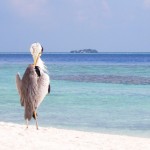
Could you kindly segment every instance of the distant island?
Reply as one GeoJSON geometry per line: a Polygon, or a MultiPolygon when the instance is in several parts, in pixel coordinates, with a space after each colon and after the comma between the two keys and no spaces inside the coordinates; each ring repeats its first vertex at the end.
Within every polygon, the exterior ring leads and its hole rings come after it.
{"type": "Polygon", "coordinates": [[[73,50],[69,52],[71,53],[98,53],[98,51],[94,49],[84,49],[82,50],[73,50]]]}

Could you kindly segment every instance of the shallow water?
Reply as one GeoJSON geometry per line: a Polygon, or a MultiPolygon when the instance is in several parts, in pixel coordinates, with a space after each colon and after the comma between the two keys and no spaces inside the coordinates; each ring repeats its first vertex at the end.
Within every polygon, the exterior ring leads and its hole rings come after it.
{"type": "MultiPolygon", "coordinates": [[[[150,137],[150,69],[150,54],[114,54],[46,54],[41,57],[45,62],[49,70],[49,73],[51,77],[51,94],[47,96],[40,106],[38,110],[39,126],[52,126],[56,127],[80,130],[102,132],[109,133],[126,134],[150,137]]],[[[29,63],[32,63],[32,57],[28,54],[0,54],[0,121],[12,122],[24,124],[24,109],[20,106],[19,97],[16,89],[15,80],[15,76],[18,71],[21,75],[24,73],[25,69],[29,63]]],[[[31,121],[32,125],[35,121],[31,121]]]]}

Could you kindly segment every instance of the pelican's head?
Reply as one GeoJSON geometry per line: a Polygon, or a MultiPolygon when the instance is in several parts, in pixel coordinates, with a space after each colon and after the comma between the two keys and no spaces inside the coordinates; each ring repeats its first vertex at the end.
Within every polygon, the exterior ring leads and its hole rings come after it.
{"type": "Polygon", "coordinates": [[[35,67],[39,59],[42,54],[43,50],[43,47],[39,44],[41,43],[33,43],[30,48],[30,51],[33,57],[34,62],[33,66],[34,65],[35,67]]]}

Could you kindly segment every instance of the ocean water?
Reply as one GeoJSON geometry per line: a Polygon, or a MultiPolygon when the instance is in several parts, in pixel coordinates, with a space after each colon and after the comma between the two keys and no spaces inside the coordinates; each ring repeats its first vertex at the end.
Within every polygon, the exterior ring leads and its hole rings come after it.
{"type": "MultiPolygon", "coordinates": [[[[51,93],[44,100],[38,110],[38,118],[39,126],[47,126],[70,129],[81,130],[91,132],[97,132],[138,136],[150,137],[150,53],[110,53],[88,54],[51,53],[42,54],[42,59],[48,67],[49,73],[51,80],[51,93]]],[[[10,54],[6,53],[0,53],[0,121],[10,122],[24,124],[24,109],[20,106],[19,96],[16,89],[15,78],[16,73],[19,72],[22,76],[28,64],[34,63],[33,62],[31,55],[27,53],[25,54],[14,53],[10,54]]],[[[34,124],[33,118],[30,124],[34,124]]]]}

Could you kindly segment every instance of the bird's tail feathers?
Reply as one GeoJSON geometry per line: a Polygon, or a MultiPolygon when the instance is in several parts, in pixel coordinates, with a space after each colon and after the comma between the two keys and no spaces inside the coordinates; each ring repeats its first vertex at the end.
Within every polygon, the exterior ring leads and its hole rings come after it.
{"type": "Polygon", "coordinates": [[[32,106],[26,104],[25,107],[25,115],[24,113],[25,120],[28,119],[30,121],[32,117],[33,113],[33,111],[32,106]]]}

